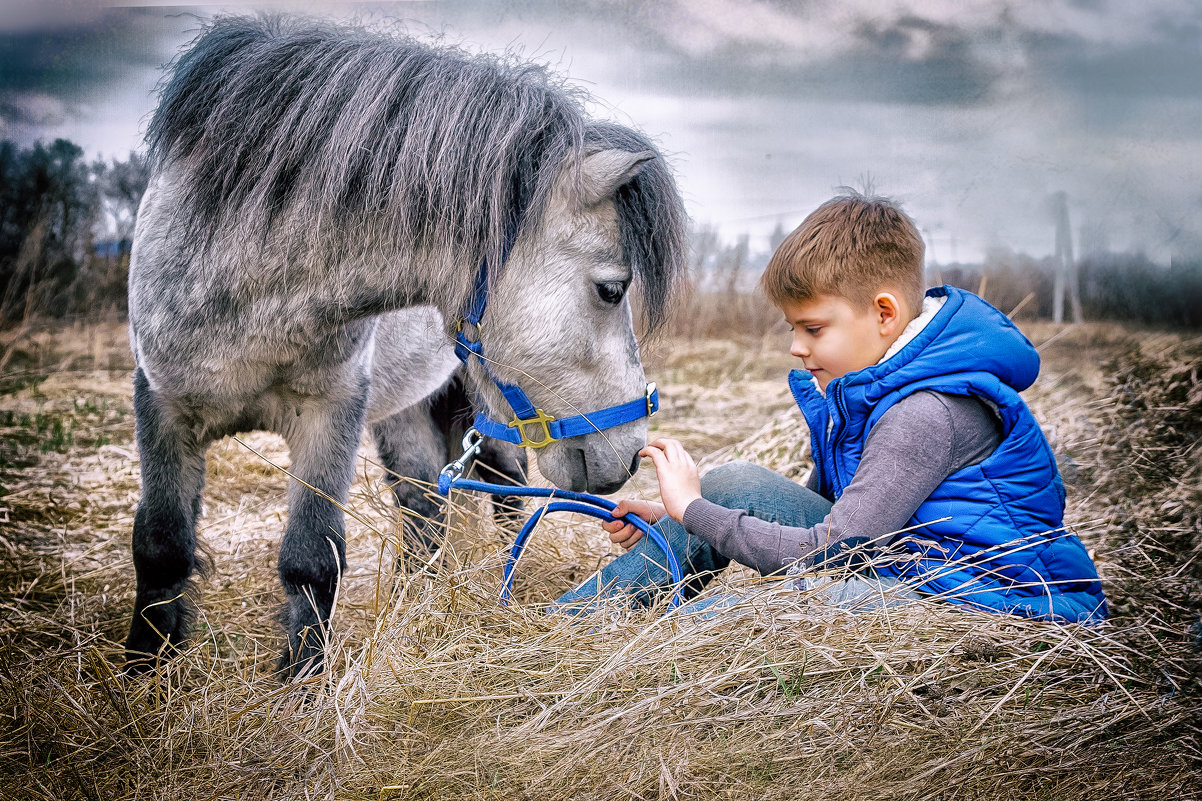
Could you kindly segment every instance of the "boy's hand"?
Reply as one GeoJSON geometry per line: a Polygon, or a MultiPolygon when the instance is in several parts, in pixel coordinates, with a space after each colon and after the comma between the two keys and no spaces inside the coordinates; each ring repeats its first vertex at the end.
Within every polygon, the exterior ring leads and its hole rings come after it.
{"type": "Polygon", "coordinates": [[[679,441],[672,439],[659,439],[640,450],[639,455],[651,458],[656,468],[661,498],[668,514],[681,523],[686,508],[692,501],[702,497],[699,474],[693,460],[679,441]]]}
{"type": "MultiPolygon", "coordinates": [[[[619,501],[612,514],[619,518],[628,513],[633,513],[650,523],[654,523],[666,514],[665,506],[655,502],[635,499],[619,501]]],[[[643,532],[632,524],[619,520],[600,524],[608,533],[611,541],[627,550],[633,547],[643,536],[643,532]]]]}

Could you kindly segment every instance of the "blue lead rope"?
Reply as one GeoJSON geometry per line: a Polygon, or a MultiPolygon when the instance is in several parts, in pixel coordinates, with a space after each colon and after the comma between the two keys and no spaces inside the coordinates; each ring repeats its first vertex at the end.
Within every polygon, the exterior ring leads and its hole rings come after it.
{"type": "Polygon", "coordinates": [[[610,522],[620,519],[634,525],[665,553],[669,571],[675,589],[669,605],[675,609],[681,601],[682,572],[677,558],[663,533],[632,512],[617,519],[612,513],[618,504],[599,496],[551,488],[512,486],[462,478],[455,474],[456,466],[461,471],[464,463],[474,452],[478,440],[469,447],[469,438],[465,437],[465,455],[443,469],[438,478],[438,489],[441,495],[448,496],[452,489],[524,497],[544,497],[552,499],[534,512],[520,530],[504,567],[502,587],[500,598],[503,604],[510,601],[514,570],[534,529],[547,512],[571,512],[610,522]]]}

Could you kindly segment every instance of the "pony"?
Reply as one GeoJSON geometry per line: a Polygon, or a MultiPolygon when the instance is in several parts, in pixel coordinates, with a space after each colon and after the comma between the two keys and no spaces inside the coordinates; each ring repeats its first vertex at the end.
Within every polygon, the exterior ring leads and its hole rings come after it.
{"type": "MultiPolygon", "coordinates": [[[[197,565],[196,536],[209,442],[235,432],[264,428],[284,436],[292,456],[287,518],[278,558],[287,640],[280,671],[286,678],[320,673],[332,606],[346,561],[343,513],[361,434],[369,423],[393,467],[421,448],[389,435],[397,418],[444,387],[455,368],[450,337],[483,284],[489,305],[474,332],[487,355],[465,368],[484,408],[505,420],[510,413],[495,380],[518,386],[547,415],[575,415],[639,398],[645,389],[629,289],[639,289],[645,330],[657,328],[687,268],[686,217],[673,177],[656,148],[641,132],[586,116],[583,96],[543,67],[511,57],[474,55],[382,32],[297,17],[218,17],[172,63],[146,134],[153,172],[138,212],[129,277],[130,341],[135,358],[134,403],[142,486],[131,538],[137,590],[126,647],[126,671],[144,672],[184,641],[194,610],[187,593],[197,565]]],[[[646,434],[646,419],[547,444],[536,452],[540,473],[557,487],[600,493],[617,491],[634,471],[646,434]]]]}

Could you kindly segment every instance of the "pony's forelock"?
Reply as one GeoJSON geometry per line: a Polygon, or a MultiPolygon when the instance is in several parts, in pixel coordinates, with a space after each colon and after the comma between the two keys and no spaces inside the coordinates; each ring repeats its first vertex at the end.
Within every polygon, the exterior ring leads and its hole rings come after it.
{"type": "Polygon", "coordinates": [[[588,125],[585,134],[585,146],[590,149],[615,148],[631,152],[652,151],[657,156],[644,163],[634,179],[621,187],[614,197],[623,256],[631,265],[642,294],[641,305],[646,328],[652,332],[666,321],[678,286],[686,275],[688,262],[687,217],[670,169],[654,144],[641,133],[614,123],[595,122],[588,125]]]}

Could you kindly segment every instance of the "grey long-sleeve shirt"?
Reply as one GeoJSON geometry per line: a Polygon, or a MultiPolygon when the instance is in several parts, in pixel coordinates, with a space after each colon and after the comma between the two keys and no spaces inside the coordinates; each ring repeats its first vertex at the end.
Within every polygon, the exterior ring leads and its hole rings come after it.
{"type": "Polygon", "coordinates": [[[825,519],[813,528],[790,527],[754,518],[745,511],[723,507],[703,499],[692,501],[682,519],[687,531],[706,540],[721,554],[768,575],[799,560],[808,566],[817,552],[844,540],[873,540],[906,527],[916,510],[950,474],[984,460],[1002,442],[997,418],[987,406],[975,398],[924,391],[907,397],[887,410],[869,433],[857,471],[825,519]]]}

